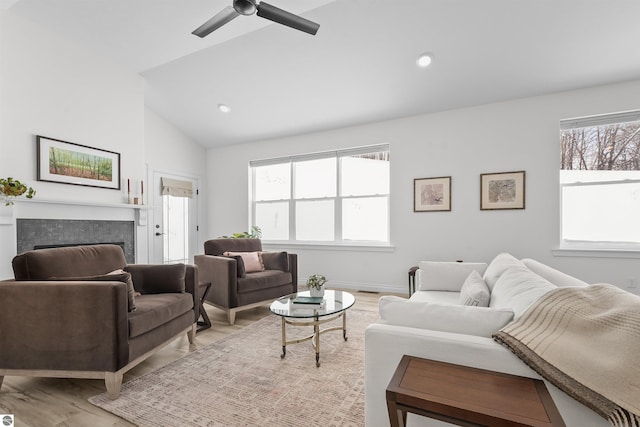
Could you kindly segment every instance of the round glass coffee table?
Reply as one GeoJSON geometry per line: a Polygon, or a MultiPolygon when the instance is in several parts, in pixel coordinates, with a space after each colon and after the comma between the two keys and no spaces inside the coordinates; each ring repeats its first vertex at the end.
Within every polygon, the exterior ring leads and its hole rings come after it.
{"type": "Polygon", "coordinates": [[[343,330],[343,340],[347,341],[347,327],[346,312],[355,302],[355,298],[350,292],[331,290],[325,290],[322,302],[318,303],[311,299],[309,291],[300,292],[283,297],[273,302],[270,307],[270,311],[274,314],[281,316],[282,322],[282,351],[281,358],[286,357],[286,345],[312,340],[316,353],[316,366],[320,367],[320,335],[326,332],[337,330],[343,330]],[[308,336],[290,341],[286,340],[286,324],[294,326],[313,326],[314,332],[308,336]],[[342,318],[342,326],[320,329],[320,325],[341,318],[342,318]]]}

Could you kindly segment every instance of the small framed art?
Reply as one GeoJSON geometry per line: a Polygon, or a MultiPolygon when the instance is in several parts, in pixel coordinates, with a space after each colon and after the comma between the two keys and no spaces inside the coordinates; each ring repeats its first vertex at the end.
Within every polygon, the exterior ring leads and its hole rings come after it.
{"type": "Polygon", "coordinates": [[[515,172],[508,172],[481,174],[480,178],[481,186],[481,210],[521,209],[525,209],[525,171],[517,171],[515,172]]]}
{"type": "Polygon", "coordinates": [[[43,181],[113,189],[120,190],[120,154],[115,152],[90,147],[41,136],[37,136],[37,181],[43,181]]]}
{"type": "Polygon", "coordinates": [[[451,211],[451,176],[445,177],[426,178],[414,179],[414,212],[451,211]]]}

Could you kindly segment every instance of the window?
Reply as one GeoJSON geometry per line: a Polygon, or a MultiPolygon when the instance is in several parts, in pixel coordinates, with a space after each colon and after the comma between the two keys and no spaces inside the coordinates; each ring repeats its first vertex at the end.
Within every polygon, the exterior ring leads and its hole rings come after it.
{"type": "Polygon", "coordinates": [[[261,228],[264,240],[335,244],[364,243],[384,244],[389,242],[389,214],[390,160],[389,145],[373,146],[250,162],[251,174],[251,212],[252,224],[261,228]]]}
{"type": "Polygon", "coordinates": [[[617,249],[640,249],[640,111],[629,112],[561,121],[561,156],[560,179],[561,209],[561,246],[567,248],[617,249]]]}

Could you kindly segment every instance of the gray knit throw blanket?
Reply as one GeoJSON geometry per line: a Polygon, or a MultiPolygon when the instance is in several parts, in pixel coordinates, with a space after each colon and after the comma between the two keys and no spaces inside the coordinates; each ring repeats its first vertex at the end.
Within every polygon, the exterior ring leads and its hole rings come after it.
{"type": "Polygon", "coordinates": [[[640,297],[608,284],[599,284],[581,288],[559,288],[547,293],[536,302],[518,319],[509,324],[492,337],[504,345],[548,381],[605,418],[614,426],[640,426],[640,297]]]}

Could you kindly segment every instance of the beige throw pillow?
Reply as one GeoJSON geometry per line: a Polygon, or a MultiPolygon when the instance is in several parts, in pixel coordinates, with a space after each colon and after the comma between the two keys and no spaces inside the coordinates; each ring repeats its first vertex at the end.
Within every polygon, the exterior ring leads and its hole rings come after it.
{"type": "Polygon", "coordinates": [[[240,256],[243,261],[246,273],[250,273],[255,272],[264,271],[264,264],[260,252],[224,252],[223,255],[228,256],[240,256]]]}

